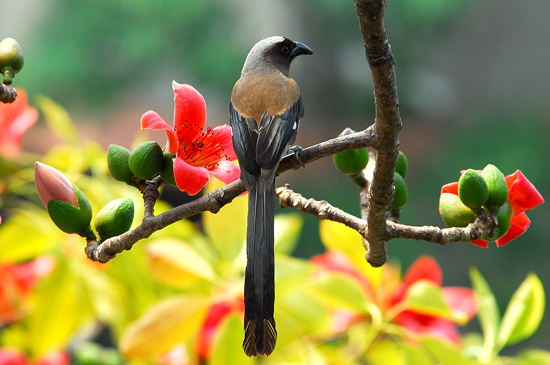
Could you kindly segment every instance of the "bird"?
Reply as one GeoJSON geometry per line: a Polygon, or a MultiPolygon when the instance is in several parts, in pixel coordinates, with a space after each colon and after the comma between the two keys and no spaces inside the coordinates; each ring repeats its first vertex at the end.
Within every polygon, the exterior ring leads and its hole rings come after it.
{"type": "Polygon", "coordinates": [[[247,356],[270,355],[274,350],[277,338],[277,332],[274,317],[275,286],[274,277],[274,212],[275,198],[274,194],[276,173],[281,157],[287,153],[296,139],[299,123],[304,114],[304,107],[298,85],[289,73],[291,63],[297,56],[314,54],[308,46],[281,36],[274,36],[262,40],[255,44],[247,56],[239,79],[232,90],[230,106],[230,121],[233,145],[241,170],[241,178],[248,192],[248,211],[246,245],[247,263],[245,272],[244,299],[245,306],[244,321],[245,337],[243,343],[243,350],[247,356]]]}

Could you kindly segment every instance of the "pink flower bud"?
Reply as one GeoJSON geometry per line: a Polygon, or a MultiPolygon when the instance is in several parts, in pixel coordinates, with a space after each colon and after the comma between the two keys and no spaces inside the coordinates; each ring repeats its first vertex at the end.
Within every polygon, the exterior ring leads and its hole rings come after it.
{"type": "Polygon", "coordinates": [[[78,208],[79,207],[73,185],[61,172],[52,167],[36,161],[35,166],[35,184],[39,195],[44,205],[47,207],[50,200],[59,200],[70,204],[78,208]]]}

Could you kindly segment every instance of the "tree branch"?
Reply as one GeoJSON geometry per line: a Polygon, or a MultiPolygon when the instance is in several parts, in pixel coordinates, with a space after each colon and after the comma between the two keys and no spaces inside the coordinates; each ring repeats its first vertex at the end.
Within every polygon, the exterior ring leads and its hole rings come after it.
{"type": "MultiPolygon", "coordinates": [[[[475,222],[465,227],[455,227],[442,229],[438,227],[428,226],[419,227],[404,225],[387,220],[385,223],[386,228],[384,238],[385,242],[397,238],[403,238],[419,240],[423,240],[444,245],[452,242],[473,241],[481,238],[492,231],[496,225],[495,219],[484,214],[476,218],[475,222]]],[[[291,190],[288,184],[283,187],[279,187],[275,191],[279,198],[281,208],[289,207],[293,207],[299,210],[316,216],[320,219],[326,219],[341,223],[355,230],[365,238],[370,228],[366,219],[360,219],[340,209],[333,206],[325,201],[317,201],[314,199],[306,199],[302,195],[291,190]]]]}
{"type": "Polygon", "coordinates": [[[386,215],[392,204],[394,191],[393,183],[396,160],[399,153],[399,143],[398,134],[403,125],[400,116],[394,66],[394,60],[383,23],[384,10],[387,5],[387,0],[355,0],[355,6],[363,39],[365,54],[371,70],[374,85],[375,107],[376,113],[374,131],[377,136],[377,143],[374,147],[378,150],[373,178],[369,187],[368,196],[367,219],[369,228],[366,235],[368,245],[367,252],[367,261],[374,267],[382,266],[387,261],[386,238],[386,215]]]}
{"type": "Polygon", "coordinates": [[[11,103],[15,101],[17,97],[17,93],[15,88],[11,85],[1,84],[0,82],[0,101],[3,103],[11,103]]]}
{"type": "MultiPolygon", "coordinates": [[[[150,191],[146,194],[147,212],[142,223],[137,227],[119,236],[108,239],[100,243],[95,239],[88,239],[85,251],[88,257],[92,260],[106,263],[119,253],[131,249],[134,244],[142,239],[147,238],[157,231],[184,218],[206,211],[217,213],[225,205],[247,190],[241,180],[237,181],[215,190],[193,201],[171,209],[157,216],[153,216],[152,207],[150,201],[154,195],[150,191]]],[[[340,152],[357,148],[373,146],[375,142],[375,136],[372,131],[372,126],[364,131],[350,135],[338,137],[304,149],[297,153],[288,155],[282,159],[278,169],[279,174],[292,169],[296,169],[321,158],[340,152]]]]}

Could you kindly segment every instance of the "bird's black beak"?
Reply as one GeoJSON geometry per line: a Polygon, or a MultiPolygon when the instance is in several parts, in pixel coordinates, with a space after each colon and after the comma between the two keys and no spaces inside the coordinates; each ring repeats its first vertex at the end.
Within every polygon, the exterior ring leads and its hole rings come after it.
{"type": "Polygon", "coordinates": [[[309,55],[313,54],[312,50],[306,45],[302,43],[298,42],[295,42],[296,46],[294,48],[291,53],[291,58],[293,59],[298,56],[301,55],[309,55]]]}

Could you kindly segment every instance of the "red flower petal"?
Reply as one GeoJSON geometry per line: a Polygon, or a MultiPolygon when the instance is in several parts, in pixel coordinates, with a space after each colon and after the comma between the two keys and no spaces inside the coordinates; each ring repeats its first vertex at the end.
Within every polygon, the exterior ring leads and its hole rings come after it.
{"type": "Polygon", "coordinates": [[[459,343],[460,339],[460,335],[456,328],[456,324],[450,321],[441,318],[419,314],[409,311],[404,311],[394,318],[394,322],[414,333],[426,335],[431,335],[440,338],[446,339],[454,343],[459,343]]]}
{"type": "Polygon", "coordinates": [[[458,195],[458,182],[454,182],[450,183],[443,185],[441,190],[441,194],[446,193],[455,194],[453,195],[458,195]]]}
{"type": "Polygon", "coordinates": [[[446,287],[442,289],[444,298],[446,302],[453,311],[460,311],[464,313],[468,316],[468,320],[474,317],[478,310],[478,303],[477,298],[473,290],[467,288],[453,287],[446,287]]]}
{"type": "Polygon", "coordinates": [[[431,257],[427,256],[422,256],[415,261],[409,269],[404,277],[403,284],[407,286],[407,287],[422,279],[425,279],[431,281],[437,285],[441,286],[443,278],[441,270],[439,266],[435,260],[431,257]]]}
{"type": "Polygon", "coordinates": [[[502,246],[520,236],[527,230],[531,222],[525,213],[521,212],[515,216],[511,219],[511,226],[507,233],[502,237],[496,241],[498,247],[502,246]]]}
{"type": "Polygon", "coordinates": [[[224,149],[225,154],[229,160],[233,161],[237,159],[237,157],[233,147],[231,132],[231,127],[225,123],[224,125],[216,127],[213,130],[215,138],[221,143],[224,149]]]}
{"type": "Polygon", "coordinates": [[[480,247],[484,248],[488,248],[488,241],[481,240],[477,240],[475,241],[469,241],[469,243],[471,243],[480,247]]]}
{"type": "Polygon", "coordinates": [[[177,137],[172,127],[171,127],[155,112],[150,110],[142,115],[141,119],[141,130],[165,130],[168,140],[166,151],[176,154],[178,145],[177,137]]]}
{"type": "Polygon", "coordinates": [[[519,169],[514,173],[506,177],[506,180],[509,191],[509,199],[512,205],[513,212],[513,216],[527,209],[533,209],[538,205],[544,202],[543,198],[532,183],[523,175],[519,169]]]}
{"type": "Polygon", "coordinates": [[[16,101],[10,104],[0,104],[0,154],[8,158],[13,158],[20,152],[20,142],[23,135],[31,126],[35,124],[39,117],[37,109],[28,106],[28,97],[24,90],[19,89],[16,101]]]}
{"type": "Polygon", "coordinates": [[[224,183],[228,184],[238,179],[240,175],[240,167],[236,164],[230,161],[223,160],[218,163],[217,167],[209,170],[211,175],[215,177],[224,183]]]}
{"type": "Polygon", "coordinates": [[[208,182],[210,178],[210,173],[205,167],[196,167],[189,164],[180,158],[174,158],[174,174],[177,186],[181,190],[186,192],[190,195],[196,195],[208,182]]]}
{"type": "Polygon", "coordinates": [[[181,85],[173,80],[172,87],[173,85],[175,104],[174,130],[178,135],[179,142],[185,144],[191,144],[202,132],[204,128],[206,117],[206,105],[203,97],[195,88],[190,85],[185,84],[181,85]]]}

